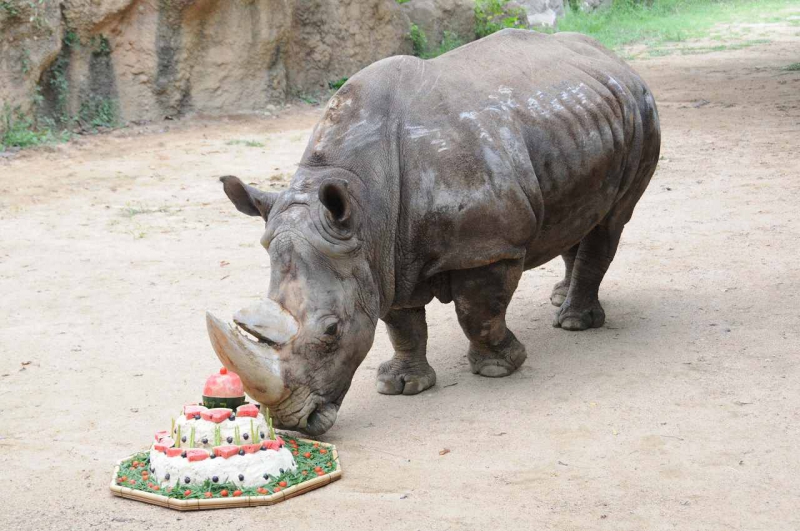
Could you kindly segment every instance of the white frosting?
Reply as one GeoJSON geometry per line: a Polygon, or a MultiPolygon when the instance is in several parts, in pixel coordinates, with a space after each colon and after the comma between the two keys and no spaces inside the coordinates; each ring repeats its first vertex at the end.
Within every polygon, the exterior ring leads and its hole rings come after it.
{"type": "MultiPolygon", "coordinates": [[[[223,457],[208,458],[198,461],[192,461],[180,456],[169,457],[161,451],[150,448],[150,464],[154,480],[161,486],[199,485],[216,476],[219,483],[231,482],[242,487],[252,487],[267,484],[264,474],[274,478],[286,471],[295,471],[297,466],[290,450],[285,447],[278,450],[260,450],[253,453],[223,457]],[[239,480],[241,474],[245,479],[239,480]],[[188,476],[189,483],[184,482],[188,476]]],[[[187,419],[184,414],[175,420],[175,427],[171,436],[177,443],[179,426],[181,439],[186,438],[179,446],[184,449],[203,449],[213,453],[216,428],[220,427],[221,445],[236,444],[235,430],[238,425],[240,435],[239,444],[257,444],[268,437],[268,427],[264,416],[259,413],[257,417],[236,416],[233,421],[227,419],[219,423],[202,419],[187,419]],[[194,446],[190,447],[192,427],[194,430],[194,446]],[[256,438],[251,431],[251,421],[256,438]]]]}
{"type": "Polygon", "coordinates": [[[238,426],[240,431],[240,444],[255,444],[261,440],[260,433],[268,438],[268,427],[264,417],[260,412],[256,418],[250,417],[238,416],[232,421],[227,419],[220,423],[199,419],[187,419],[184,414],[175,420],[175,428],[171,437],[177,441],[177,430],[180,425],[181,438],[186,437],[186,442],[181,444],[181,448],[188,448],[191,434],[191,428],[195,427],[194,448],[201,448],[209,450],[214,446],[214,438],[216,427],[220,427],[222,445],[233,444],[227,442],[227,438],[235,436],[235,427],[238,426]],[[251,419],[255,431],[259,439],[254,441],[250,431],[251,419]],[[202,442],[205,437],[207,443],[202,442]],[[247,433],[247,439],[244,438],[247,433]]]}
{"type": "Polygon", "coordinates": [[[162,452],[150,449],[150,464],[155,482],[162,486],[198,485],[216,476],[219,484],[229,482],[244,487],[254,487],[264,485],[268,481],[263,477],[266,473],[272,478],[279,476],[284,471],[294,471],[297,467],[291,452],[286,446],[278,450],[257,451],[251,454],[235,455],[227,458],[219,457],[190,462],[186,457],[169,457],[162,452]],[[241,474],[245,480],[238,479],[241,474]],[[189,483],[184,482],[188,476],[189,483]],[[165,479],[169,473],[169,480],[165,479]]]}

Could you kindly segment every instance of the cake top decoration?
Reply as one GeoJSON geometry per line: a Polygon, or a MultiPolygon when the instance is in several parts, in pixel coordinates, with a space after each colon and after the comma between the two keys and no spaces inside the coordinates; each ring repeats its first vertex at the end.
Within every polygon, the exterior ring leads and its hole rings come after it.
{"type": "Polygon", "coordinates": [[[203,391],[203,404],[209,408],[216,408],[225,407],[234,409],[245,403],[245,396],[243,385],[241,379],[236,373],[229,371],[224,367],[219,370],[219,373],[210,375],[205,383],[203,391]]]}

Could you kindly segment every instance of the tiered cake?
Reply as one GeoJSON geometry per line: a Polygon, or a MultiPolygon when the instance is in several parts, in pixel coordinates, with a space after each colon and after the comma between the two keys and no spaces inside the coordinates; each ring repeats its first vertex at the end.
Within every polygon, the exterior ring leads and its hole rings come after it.
{"type": "Polygon", "coordinates": [[[153,483],[165,487],[180,485],[201,485],[208,481],[214,484],[232,483],[242,488],[255,487],[298,467],[293,456],[280,437],[276,437],[270,421],[262,414],[257,406],[245,403],[244,392],[239,376],[222,368],[219,374],[209,378],[204,389],[202,405],[186,405],[178,418],[173,420],[171,430],[157,431],[150,452],[150,471],[153,483]]]}

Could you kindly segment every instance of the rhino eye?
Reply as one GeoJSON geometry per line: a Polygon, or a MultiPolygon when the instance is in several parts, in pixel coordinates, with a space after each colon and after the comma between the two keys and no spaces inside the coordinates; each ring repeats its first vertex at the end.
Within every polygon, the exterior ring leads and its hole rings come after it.
{"type": "Polygon", "coordinates": [[[325,334],[330,336],[334,336],[337,334],[338,330],[338,323],[331,323],[325,330],[325,334]]]}

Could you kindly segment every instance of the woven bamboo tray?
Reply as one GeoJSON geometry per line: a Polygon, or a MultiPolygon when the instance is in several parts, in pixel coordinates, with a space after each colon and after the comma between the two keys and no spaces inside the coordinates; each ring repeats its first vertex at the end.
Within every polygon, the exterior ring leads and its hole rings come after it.
{"type": "MultiPolygon", "coordinates": [[[[113,495],[180,511],[266,506],[273,505],[294,497],[324,486],[341,478],[342,472],[338,454],[335,445],[319,442],[319,446],[329,449],[335,466],[334,470],[324,475],[316,477],[266,496],[246,496],[222,498],[196,499],[183,500],[138,490],[116,484],[116,480],[121,463],[133,456],[118,461],[113,472],[110,487],[113,495]]],[[[313,444],[318,441],[297,439],[304,442],[313,444]]]]}

